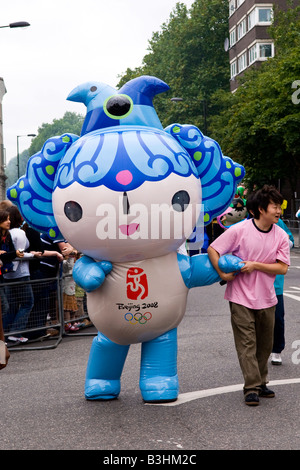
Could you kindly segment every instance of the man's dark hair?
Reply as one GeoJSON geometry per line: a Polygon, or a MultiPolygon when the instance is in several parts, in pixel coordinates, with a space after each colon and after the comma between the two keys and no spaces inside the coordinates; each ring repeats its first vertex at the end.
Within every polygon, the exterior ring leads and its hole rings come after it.
{"type": "Polygon", "coordinates": [[[256,219],[260,219],[260,214],[259,209],[262,209],[267,212],[267,208],[270,203],[273,203],[282,205],[283,201],[283,197],[274,186],[265,185],[261,188],[250,195],[247,199],[247,209],[250,214],[256,219]]]}

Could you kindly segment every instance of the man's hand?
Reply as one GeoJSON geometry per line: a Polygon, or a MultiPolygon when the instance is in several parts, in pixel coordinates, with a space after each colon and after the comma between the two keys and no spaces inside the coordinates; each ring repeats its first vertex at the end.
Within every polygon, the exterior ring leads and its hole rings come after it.
{"type": "Polygon", "coordinates": [[[254,261],[246,261],[245,264],[241,270],[242,273],[246,273],[249,274],[253,272],[255,270],[269,274],[274,275],[281,274],[285,275],[288,269],[288,265],[279,260],[276,261],[278,262],[272,263],[265,263],[254,261]]]}
{"type": "Polygon", "coordinates": [[[249,274],[251,273],[256,269],[255,262],[250,261],[246,261],[245,260],[244,265],[241,269],[242,274],[243,273],[247,273],[249,274]]]}

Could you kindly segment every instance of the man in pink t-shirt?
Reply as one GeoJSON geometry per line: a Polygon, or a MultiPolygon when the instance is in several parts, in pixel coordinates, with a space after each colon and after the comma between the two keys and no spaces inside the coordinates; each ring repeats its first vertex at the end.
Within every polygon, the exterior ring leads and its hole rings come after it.
{"type": "Polygon", "coordinates": [[[236,349],[244,379],[244,386],[245,404],[250,405],[259,405],[259,397],[275,397],[274,392],[267,388],[268,358],[272,351],[275,314],[275,308],[277,301],[274,286],[274,282],[276,274],[286,274],[290,262],[289,255],[289,243],[287,234],[276,224],[281,214],[281,205],[284,199],[277,190],[270,186],[265,186],[248,197],[247,208],[254,218],[237,223],[228,229],[212,243],[208,249],[208,254],[213,265],[223,280],[227,282],[225,298],[229,301],[232,325],[236,349]],[[230,253],[239,257],[244,261],[244,266],[239,273],[225,273],[221,271],[218,264],[220,256],[230,253]]]}

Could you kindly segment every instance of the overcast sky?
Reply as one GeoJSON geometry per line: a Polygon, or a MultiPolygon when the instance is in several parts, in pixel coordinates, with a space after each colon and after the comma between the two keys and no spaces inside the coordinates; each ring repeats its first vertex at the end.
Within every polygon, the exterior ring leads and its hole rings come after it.
{"type": "MultiPolygon", "coordinates": [[[[178,0],[12,0],[8,1],[1,0],[1,15],[0,26],[19,21],[27,21],[31,25],[26,28],[0,28],[0,75],[3,79],[7,92],[3,98],[3,136],[7,162],[17,154],[17,135],[36,134],[42,123],[50,123],[55,119],[59,119],[68,111],[84,114],[86,109],[83,104],[66,101],[66,97],[73,88],[86,81],[94,80],[116,86],[118,82],[118,75],[124,73],[128,67],[133,68],[140,66],[153,32],[160,30],[162,25],[169,17],[178,0]]],[[[19,137],[20,153],[30,146],[31,137],[19,137]]],[[[194,0],[180,0],[190,8],[194,0]]]]}

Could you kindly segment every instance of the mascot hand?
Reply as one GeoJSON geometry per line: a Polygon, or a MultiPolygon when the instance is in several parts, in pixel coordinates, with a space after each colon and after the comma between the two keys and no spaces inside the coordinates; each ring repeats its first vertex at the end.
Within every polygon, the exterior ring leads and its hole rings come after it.
{"type": "Polygon", "coordinates": [[[112,265],[110,262],[106,261],[97,262],[86,256],[84,256],[75,263],[73,270],[73,277],[75,282],[83,289],[88,292],[94,291],[96,289],[101,286],[105,279],[105,277],[112,269],[112,265]]]}
{"type": "Polygon", "coordinates": [[[229,273],[239,271],[243,267],[244,263],[242,259],[233,255],[224,255],[219,258],[218,265],[221,270],[225,273],[229,273]]]}

